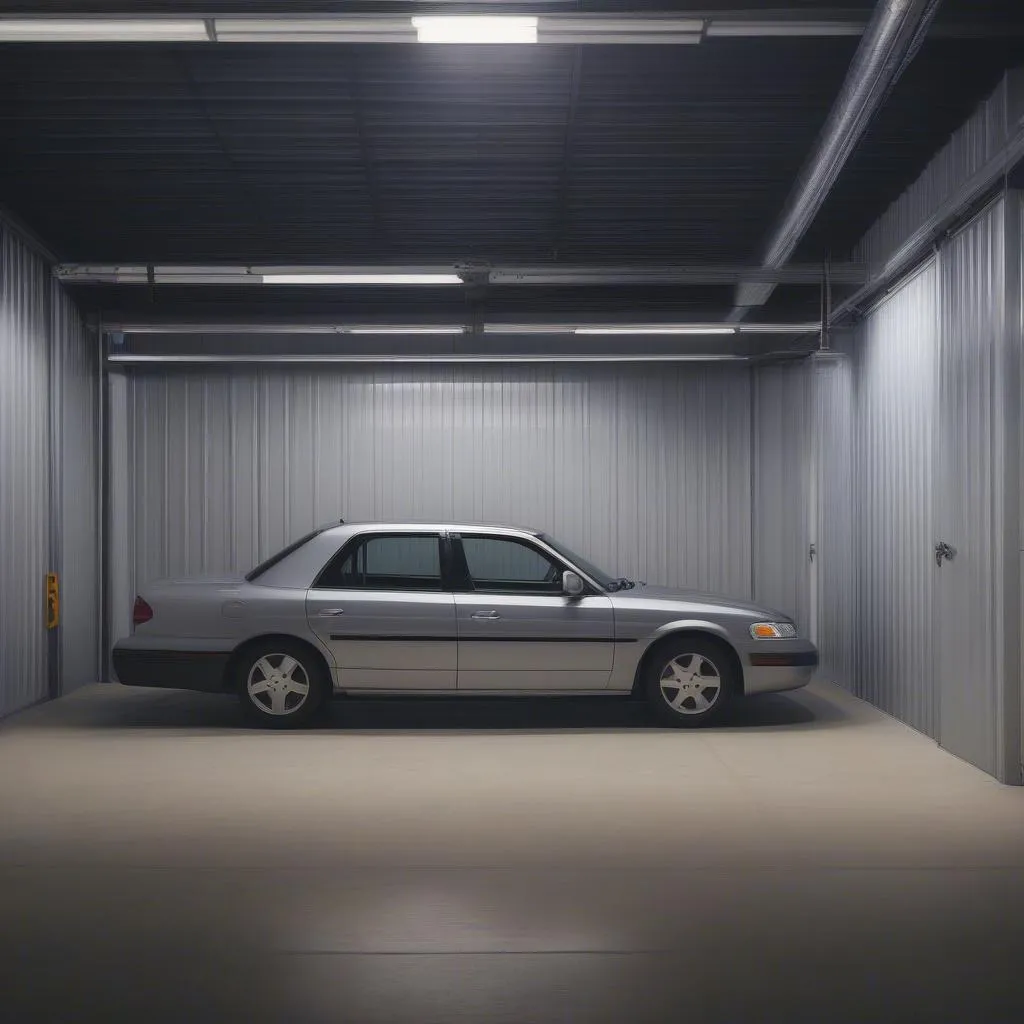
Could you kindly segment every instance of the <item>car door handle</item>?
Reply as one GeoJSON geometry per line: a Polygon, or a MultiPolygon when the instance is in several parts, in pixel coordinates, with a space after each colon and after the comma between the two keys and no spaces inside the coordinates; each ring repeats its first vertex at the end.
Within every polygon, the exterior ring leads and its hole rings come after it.
{"type": "Polygon", "coordinates": [[[324,617],[333,617],[342,615],[344,612],[344,608],[322,608],[317,613],[318,615],[324,617]]]}
{"type": "Polygon", "coordinates": [[[475,620],[497,620],[501,618],[500,614],[494,611],[480,611],[472,613],[471,618],[475,620]]]}

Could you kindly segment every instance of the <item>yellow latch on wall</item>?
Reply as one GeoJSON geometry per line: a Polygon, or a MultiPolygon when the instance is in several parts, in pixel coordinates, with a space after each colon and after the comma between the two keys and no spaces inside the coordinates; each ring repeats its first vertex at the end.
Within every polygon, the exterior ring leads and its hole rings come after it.
{"type": "Polygon", "coordinates": [[[53,629],[58,627],[60,622],[60,601],[58,576],[54,573],[47,573],[46,580],[47,624],[47,629],[53,629]]]}

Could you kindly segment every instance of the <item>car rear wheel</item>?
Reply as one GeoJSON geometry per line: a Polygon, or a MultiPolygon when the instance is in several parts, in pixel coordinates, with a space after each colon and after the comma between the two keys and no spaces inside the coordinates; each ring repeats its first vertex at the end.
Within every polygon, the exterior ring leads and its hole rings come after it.
{"type": "Polygon", "coordinates": [[[646,695],[651,708],[662,723],[674,727],[700,727],[721,719],[726,711],[734,693],[737,682],[732,661],[724,647],[710,640],[684,637],[667,642],[656,650],[646,669],[646,695]]]}
{"type": "Polygon", "coordinates": [[[322,704],[327,686],[322,665],[315,655],[301,645],[278,641],[253,647],[240,662],[238,676],[239,695],[250,716],[265,725],[277,728],[297,727],[309,721],[322,704]]]}

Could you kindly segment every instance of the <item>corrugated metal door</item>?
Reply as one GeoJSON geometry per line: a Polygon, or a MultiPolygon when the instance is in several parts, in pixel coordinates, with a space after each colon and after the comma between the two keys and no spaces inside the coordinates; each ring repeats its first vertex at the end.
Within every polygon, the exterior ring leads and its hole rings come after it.
{"type": "Polygon", "coordinates": [[[810,376],[807,360],[761,367],[754,371],[753,463],[754,479],[754,506],[753,573],[755,598],[766,606],[792,616],[805,635],[811,626],[809,545],[811,537],[807,497],[811,483],[810,376]]]}
{"type": "Polygon", "coordinates": [[[823,626],[829,621],[830,656],[848,665],[855,659],[854,693],[929,735],[935,736],[932,591],[934,584],[931,561],[933,492],[932,467],[936,421],[936,362],[937,358],[936,267],[932,261],[891,293],[860,325],[852,350],[853,395],[842,399],[841,390],[850,383],[839,369],[831,380],[832,397],[839,403],[834,411],[822,409],[823,416],[832,419],[822,436],[831,440],[837,462],[823,478],[822,507],[837,510],[822,553],[822,599],[831,605],[820,612],[823,626]],[[855,588],[855,648],[839,652],[851,640],[837,636],[843,613],[850,611],[849,593],[837,598],[839,588],[855,588]],[[845,560],[840,523],[848,523],[854,572],[845,580],[836,559],[845,560]],[[842,505],[852,490],[854,512],[843,515],[842,505]],[[853,468],[850,477],[844,474],[844,464],[853,468]]]}
{"type": "Polygon", "coordinates": [[[1005,690],[1004,637],[1006,618],[1003,564],[1007,523],[1005,517],[1006,487],[1017,487],[1019,467],[1006,464],[1006,433],[1014,414],[1007,404],[1006,380],[1011,376],[1006,318],[1005,204],[1000,200],[958,233],[940,253],[941,337],[939,367],[939,443],[936,464],[935,540],[955,547],[956,556],[935,567],[935,669],[939,692],[939,740],[945,748],[992,774],[1005,775],[1000,762],[1001,706],[1005,690]]]}
{"type": "Polygon", "coordinates": [[[811,360],[812,409],[813,413],[815,498],[813,505],[815,531],[813,536],[816,610],[816,636],[821,662],[819,673],[825,679],[853,688],[857,678],[857,655],[866,640],[856,627],[857,609],[857,565],[854,538],[858,516],[856,511],[858,494],[854,479],[855,417],[853,383],[854,365],[848,352],[833,351],[813,356],[811,360]]]}
{"type": "Polygon", "coordinates": [[[38,258],[0,221],[0,467],[0,580],[3,586],[0,613],[0,717],[48,696],[44,582],[49,566],[49,393],[47,281],[38,258]]]}
{"type": "Polygon", "coordinates": [[[99,444],[97,388],[99,353],[95,342],[88,338],[77,308],[58,283],[50,280],[52,317],[51,327],[57,385],[51,400],[60,400],[56,410],[59,480],[54,499],[59,517],[59,561],[62,601],[60,633],[60,693],[66,693],[100,678],[99,651],[99,509],[97,479],[99,444]]]}

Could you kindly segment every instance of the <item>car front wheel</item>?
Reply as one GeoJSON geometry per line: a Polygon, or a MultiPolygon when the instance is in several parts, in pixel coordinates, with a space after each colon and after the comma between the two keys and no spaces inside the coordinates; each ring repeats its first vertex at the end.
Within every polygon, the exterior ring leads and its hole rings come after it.
{"type": "Polygon", "coordinates": [[[737,682],[731,658],[723,647],[713,641],[687,637],[667,642],[656,650],[646,669],[646,696],[651,707],[661,723],[674,727],[700,727],[721,719],[731,701],[737,682]]]}
{"type": "Polygon", "coordinates": [[[239,696],[250,715],[262,724],[278,728],[294,727],[307,723],[322,704],[326,688],[323,667],[315,656],[300,645],[279,641],[255,647],[240,661],[238,677],[239,696]]]}

